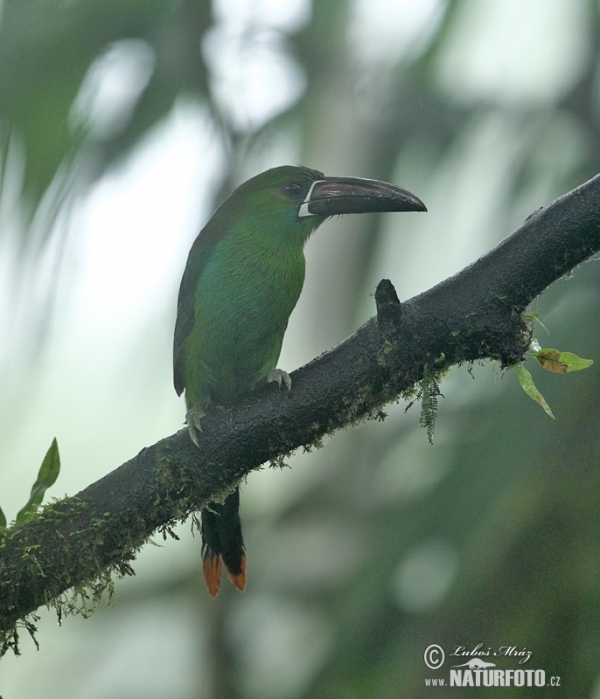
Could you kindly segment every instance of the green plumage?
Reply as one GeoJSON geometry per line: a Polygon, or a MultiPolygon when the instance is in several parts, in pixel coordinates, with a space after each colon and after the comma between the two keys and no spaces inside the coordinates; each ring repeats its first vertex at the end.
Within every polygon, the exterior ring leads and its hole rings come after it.
{"type": "Polygon", "coordinates": [[[178,394],[184,390],[188,409],[198,405],[198,414],[207,412],[214,406],[254,387],[277,363],[289,317],[299,297],[304,281],[305,264],[303,246],[313,230],[324,220],[324,216],[297,217],[297,207],[309,187],[300,187],[298,196],[292,198],[280,190],[283,184],[290,182],[309,185],[324,175],[313,170],[285,166],[268,171],[244,183],[221,205],[196,240],[190,252],[180,289],[174,348],[174,379],[178,394]]]}
{"type": "MultiPolygon", "coordinates": [[[[184,392],[188,411],[186,416],[191,438],[198,444],[201,418],[215,406],[252,389],[260,380],[274,378],[268,373],[276,367],[289,317],[302,290],[305,268],[303,247],[312,232],[329,216],[347,213],[424,210],[424,205],[413,195],[393,185],[365,179],[325,177],[321,172],[302,167],[283,166],[264,172],[241,185],[220,206],[195,241],[190,252],[180,287],[174,341],[174,384],[178,394],[184,392]]],[[[210,594],[216,595],[220,585],[222,560],[232,581],[242,591],[246,584],[246,563],[239,511],[239,493],[236,488],[223,503],[212,503],[202,513],[204,574],[210,594]]],[[[278,370],[274,377],[290,386],[288,375],[278,370]]]]}

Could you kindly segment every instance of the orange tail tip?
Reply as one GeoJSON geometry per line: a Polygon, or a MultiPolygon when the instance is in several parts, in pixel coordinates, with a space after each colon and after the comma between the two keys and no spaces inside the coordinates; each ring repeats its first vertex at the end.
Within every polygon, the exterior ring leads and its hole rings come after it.
{"type": "Polygon", "coordinates": [[[208,557],[203,560],[203,572],[207,587],[211,596],[215,598],[219,591],[221,582],[221,573],[222,569],[221,564],[221,559],[218,555],[216,556],[208,557]]]}
{"type": "Polygon", "coordinates": [[[241,560],[241,572],[235,575],[228,571],[228,576],[231,581],[236,588],[240,591],[244,591],[247,582],[246,573],[246,559],[244,555],[241,560]]]}

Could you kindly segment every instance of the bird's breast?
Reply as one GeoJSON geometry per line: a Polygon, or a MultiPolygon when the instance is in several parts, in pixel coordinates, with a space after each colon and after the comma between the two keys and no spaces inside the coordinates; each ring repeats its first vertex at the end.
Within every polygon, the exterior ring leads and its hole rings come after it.
{"type": "MultiPolygon", "coordinates": [[[[272,323],[277,321],[286,323],[297,301],[303,285],[305,265],[303,251],[299,251],[264,247],[237,245],[232,254],[225,246],[220,255],[214,255],[207,265],[197,290],[197,317],[206,311],[207,304],[223,312],[229,324],[233,323],[243,326],[250,326],[253,321],[272,323]]],[[[252,332],[251,327],[246,327],[246,332],[252,332]]]]}
{"type": "Polygon", "coordinates": [[[304,279],[304,253],[293,255],[271,250],[256,255],[256,249],[248,251],[238,249],[236,255],[215,255],[207,264],[196,288],[195,301],[195,319],[188,346],[191,353],[186,364],[190,370],[186,385],[195,400],[206,400],[207,406],[227,400],[233,396],[251,389],[277,363],[289,317],[299,297],[304,279]]]}

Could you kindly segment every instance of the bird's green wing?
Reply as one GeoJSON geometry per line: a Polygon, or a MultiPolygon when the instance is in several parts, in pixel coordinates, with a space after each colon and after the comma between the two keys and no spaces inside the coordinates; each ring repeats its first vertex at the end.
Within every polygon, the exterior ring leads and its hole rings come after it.
{"type": "Polygon", "coordinates": [[[179,290],[176,322],[174,334],[173,355],[173,376],[174,384],[177,394],[181,395],[185,387],[181,362],[181,350],[195,323],[195,293],[199,280],[210,257],[216,245],[226,232],[225,228],[214,224],[214,219],[211,219],[195,240],[190,251],[179,290]]]}

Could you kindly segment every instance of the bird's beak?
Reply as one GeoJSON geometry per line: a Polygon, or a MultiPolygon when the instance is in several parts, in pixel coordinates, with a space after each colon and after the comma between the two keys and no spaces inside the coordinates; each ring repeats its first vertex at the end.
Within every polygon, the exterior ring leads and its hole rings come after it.
{"type": "Polygon", "coordinates": [[[403,211],[428,211],[420,199],[406,190],[391,184],[375,180],[350,177],[327,177],[312,183],[306,197],[298,209],[298,217],[304,217],[313,215],[328,216],[357,213],[403,211]]]}

